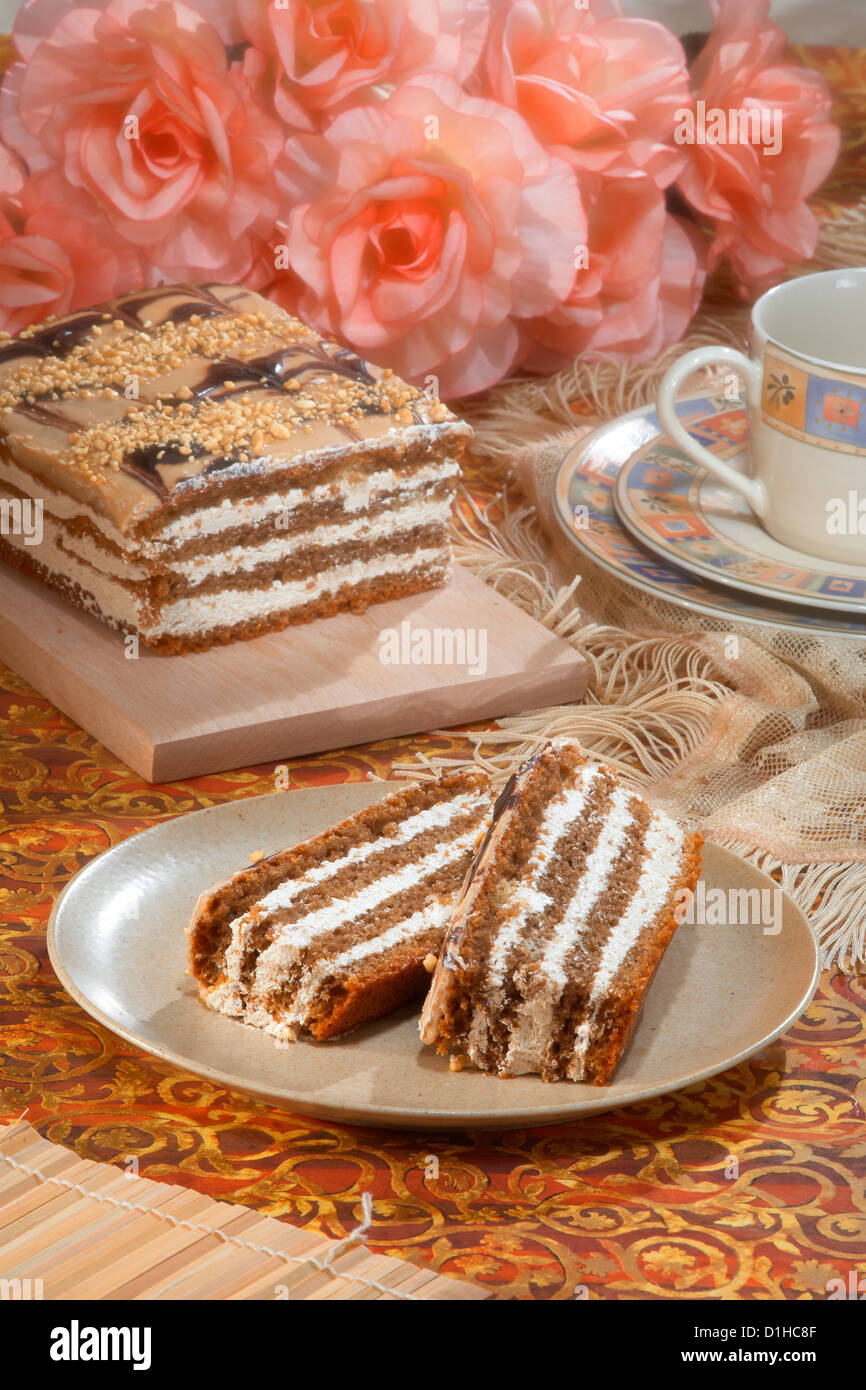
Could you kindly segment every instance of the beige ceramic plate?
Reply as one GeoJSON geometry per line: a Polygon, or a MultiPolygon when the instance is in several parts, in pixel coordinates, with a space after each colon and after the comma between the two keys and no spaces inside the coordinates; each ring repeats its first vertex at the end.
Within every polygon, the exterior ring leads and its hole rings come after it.
{"type": "MultiPolygon", "coordinates": [[[[758,926],[682,926],[666,954],[627,1052],[610,1087],[570,1083],[546,1084],[536,1078],[495,1079],[471,1070],[451,1074],[447,1061],[419,1043],[416,1008],[409,1008],[336,1041],[279,1046],[265,1034],[205,1010],[187,974],[185,928],[200,892],[246,864],[252,851],[273,852],[322,829],[383,795],[382,783],[363,783],[284,793],[240,801],[180,817],[135,836],[100,856],[77,875],[54,906],[48,935],[50,958],[63,984],[88,1013],[126,1039],[180,1067],[308,1114],[403,1127],[506,1127],[552,1123],[666,1093],[730,1067],[779,1036],[808,1005],[819,977],[817,951],[808,923],[789,899],[783,898],[781,931],[769,936],[758,926]]],[[[703,876],[708,888],[775,888],[767,877],[723,850],[707,848],[703,876]]]]}

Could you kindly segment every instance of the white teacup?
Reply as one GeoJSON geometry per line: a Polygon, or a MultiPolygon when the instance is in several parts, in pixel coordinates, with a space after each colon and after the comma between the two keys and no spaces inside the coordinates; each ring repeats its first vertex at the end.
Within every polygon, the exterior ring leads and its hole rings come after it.
{"type": "Polygon", "coordinates": [[[769,291],[754,304],[751,317],[750,356],[725,346],[700,348],[684,355],[665,375],[657,401],[658,416],[665,433],[688,457],[743,496],[770,535],[795,550],[833,561],[866,566],[866,267],[821,273],[789,281],[769,291]],[[726,366],[745,379],[750,425],[751,477],[740,473],[693,439],[677,418],[673,405],[683,382],[698,368],[726,366]]]}

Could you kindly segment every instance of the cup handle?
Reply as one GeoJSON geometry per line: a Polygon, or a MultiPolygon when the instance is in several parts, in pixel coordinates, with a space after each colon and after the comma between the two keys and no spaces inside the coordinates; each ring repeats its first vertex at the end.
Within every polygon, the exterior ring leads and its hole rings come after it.
{"type": "Polygon", "coordinates": [[[657,414],[664,432],[689,458],[744,497],[760,520],[765,520],[768,508],[766,489],[760,481],[743,475],[712,453],[690,435],[677,417],[675,404],[679,390],[685,380],[699,369],[711,366],[726,365],[745,379],[747,399],[753,408],[761,402],[762,368],[738,350],[724,346],[699,348],[689,352],[679,359],[666,373],[660,387],[657,402],[657,414]]]}

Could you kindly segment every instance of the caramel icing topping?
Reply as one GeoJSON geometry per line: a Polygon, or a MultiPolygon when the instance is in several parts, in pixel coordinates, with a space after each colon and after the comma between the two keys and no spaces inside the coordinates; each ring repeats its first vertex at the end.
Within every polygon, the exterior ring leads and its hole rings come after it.
{"type": "Polygon", "coordinates": [[[0,424],[6,449],[38,479],[85,502],[126,533],[156,509],[170,505],[227,469],[269,473],[319,451],[343,448],[415,425],[466,431],[439,401],[319,336],[278,307],[243,287],[188,284],[135,292],[105,305],[45,322],[0,342],[0,424]]]}

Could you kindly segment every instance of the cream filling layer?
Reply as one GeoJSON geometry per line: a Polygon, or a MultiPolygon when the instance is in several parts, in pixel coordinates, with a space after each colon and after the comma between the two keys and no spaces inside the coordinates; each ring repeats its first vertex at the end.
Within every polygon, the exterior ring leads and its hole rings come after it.
{"type": "Polygon", "coordinates": [[[364,862],[375,853],[404,845],[431,829],[440,829],[474,810],[479,810],[487,802],[485,797],[469,793],[462,793],[452,799],[431,805],[400,822],[392,835],[354,847],[342,858],[321,863],[296,880],[288,880],[279,885],[256,904],[256,909],[267,914],[288,908],[300,892],[331,878],[345,869],[364,862]]]}
{"type": "Polygon", "coordinates": [[[299,508],[312,502],[340,500],[346,512],[353,514],[364,511],[390,493],[400,496],[459,476],[460,468],[454,459],[446,459],[442,464],[423,467],[403,478],[393,470],[382,470],[346,485],[338,481],[309,488],[296,488],[238,501],[225,499],[217,505],[205,506],[168,522],[147,543],[155,557],[178,543],[211,536],[238,525],[254,525],[272,520],[281,515],[288,517],[299,508]]]}
{"type": "Polygon", "coordinates": [[[586,863],[558,927],[543,953],[537,970],[543,984],[534,988],[517,1011],[503,1068],[515,1074],[539,1070],[548,1058],[553,1035],[554,1016],[568,978],[565,965],[578,944],[591,912],[601,899],[634,818],[630,806],[633,795],[620,786],[613,791],[609,810],[597,842],[586,863]]]}
{"type": "Polygon", "coordinates": [[[561,993],[567,981],[565,963],[572,952],[586,926],[589,915],[598,902],[609,880],[613,866],[621,851],[628,831],[635,820],[631,809],[632,794],[622,787],[616,787],[598,841],[586,861],[583,873],[578,881],[560,925],[550,941],[542,958],[541,967],[544,973],[561,993]]]}
{"type": "Polygon", "coordinates": [[[486,1054],[489,1037],[489,1019],[491,1011],[495,1014],[504,1004],[504,969],[512,950],[525,934],[529,920],[545,911],[552,901],[549,896],[538,889],[538,885],[557,846],[583,812],[590,793],[600,774],[598,767],[592,766],[580,770],[574,784],[563,789],[546,805],[537,834],[537,842],[527,867],[528,880],[518,887],[512,899],[513,913],[496,933],[490,952],[485,992],[487,1000],[474,1008],[468,1036],[469,1057],[476,1062],[486,1054]]]}
{"type": "Polygon", "coordinates": [[[304,1026],[310,1021],[310,1014],[323,984],[328,980],[339,976],[364,961],[385,953],[415,936],[446,927],[451,913],[452,903],[433,901],[378,936],[357,943],[332,959],[323,961],[305,971],[299,988],[292,1005],[288,1021],[304,1026]]]}
{"type": "MultiPolygon", "coordinates": [[[[300,955],[315,939],[357,921],[434,874],[451,859],[465,855],[476,844],[477,825],[461,835],[437,845],[434,850],[417,861],[367,884],[347,900],[333,901],[295,923],[287,925],[258,958],[245,1019],[260,1026],[262,1017],[271,1020],[274,1016],[264,1007],[263,999],[282,984],[291,971],[302,967],[300,955]]],[[[294,999],[279,1016],[278,1022],[303,1022],[294,999]]]]}
{"type": "MultiPolygon", "coordinates": [[[[369,521],[361,519],[300,532],[294,535],[277,534],[260,544],[244,543],[216,553],[163,562],[163,572],[200,582],[221,574],[244,572],[265,564],[288,560],[299,551],[313,547],[336,546],[352,542],[386,539],[390,541],[416,527],[447,523],[450,515],[450,501],[406,503],[369,521]]],[[[91,538],[61,533],[65,549],[98,570],[128,581],[140,581],[151,577],[147,569],[100,547],[91,538]]]]}
{"type": "Polygon", "coordinates": [[[59,576],[80,587],[83,592],[81,601],[88,610],[117,624],[125,624],[133,629],[142,630],[143,612],[142,605],[132,592],[119,583],[68,555],[58,544],[60,530],[46,516],[43,521],[43,540],[38,546],[26,546],[22,538],[11,534],[4,537],[7,543],[20,550],[31,560],[42,564],[53,574],[59,576]]]}
{"type": "Polygon", "coordinates": [[[83,591],[82,603],[88,610],[116,624],[124,624],[150,638],[206,634],[213,629],[242,623],[300,607],[367,580],[406,573],[418,567],[433,566],[448,576],[451,560],[446,547],[424,549],[409,555],[380,554],[367,560],[335,567],[326,574],[290,582],[272,580],[267,586],[187,596],[166,606],[156,620],[146,615],[143,602],[114,578],[100,573],[61,550],[46,524],[41,546],[25,546],[24,539],[10,534],[6,541],[83,591]]]}
{"type": "MultiPolygon", "coordinates": [[[[312,488],[289,488],[284,492],[269,492],[259,498],[224,499],[171,518],[151,537],[135,541],[123,534],[108,519],[68,493],[46,486],[43,502],[45,511],[59,521],[73,521],[83,517],[131,559],[159,560],[172,553],[179,543],[207,538],[240,525],[254,525],[282,516],[290,517],[293,512],[310,502],[330,502],[341,499],[347,513],[363,512],[393,491],[398,497],[458,476],[461,466],[454,458],[415,469],[409,477],[402,477],[392,468],[384,468],[347,484],[340,481],[325,482],[312,488]]],[[[7,459],[0,459],[0,480],[7,481],[26,496],[36,496],[35,486],[40,480],[7,459]]]]}
{"type": "Polygon", "coordinates": [[[430,548],[407,555],[381,554],[366,560],[336,567],[326,574],[289,582],[275,581],[263,588],[224,590],[216,594],[192,595],[164,607],[157,623],[142,625],[141,630],[147,636],[185,636],[246,622],[291,610],[330,596],[345,588],[351,589],[365,581],[408,573],[417,568],[434,567],[448,573],[449,558],[446,548],[430,548]]]}
{"type": "Polygon", "coordinates": [[[469,793],[462,793],[452,799],[427,807],[399,823],[393,834],[352,847],[347,854],[338,859],[322,861],[297,879],[287,880],[257,902],[254,907],[234,920],[231,925],[231,938],[226,951],[224,970],[225,979],[207,994],[207,1003],[219,1011],[233,1014],[242,1013],[245,995],[243,971],[249,928],[264,915],[288,908],[302,892],[334,878],[344,870],[363,863],[373,855],[407,844],[428,830],[443,828],[455,820],[475,811],[479,812],[490,803],[486,796],[469,793]]]}
{"type": "Polygon", "coordinates": [[[409,476],[402,476],[392,469],[381,469],[346,484],[338,480],[310,487],[297,487],[240,500],[223,499],[169,519],[152,537],[135,540],[124,534],[106,517],[90,506],[21,468],[12,459],[0,458],[0,480],[7,481],[25,496],[42,498],[45,511],[60,521],[85,518],[113,544],[133,558],[159,559],[181,542],[212,536],[241,524],[255,524],[291,513],[309,502],[342,499],[346,511],[354,513],[364,510],[388,492],[403,493],[459,476],[460,468],[455,459],[448,457],[439,462],[416,469],[409,476]]]}
{"type": "Polygon", "coordinates": [[[599,776],[599,768],[593,767],[580,770],[578,782],[546,806],[538,832],[536,845],[529,864],[529,881],[519,886],[513,899],[518,909],[497,934],[491,951],[489,965],[489,984],[495,991],[502,987],[504,965],[513,947],[525,932],[528,917],[542,913],[552,901],[548,894],[538,891],[538,885],[557,846],[583,812],[590,793],[599,776]]]}
{"type": "MultiPolygon", "coordinates": [[[[452,440],[468,438],[473,432],[466,423],[455,418],[444,425],[425,422],[402,428],[388,429],[381,434],[369,436],[353,443],[325,443],[299,452],[276,450],[272,454],[247,460],[238,460],[220,471],[220,478],[229,481],[248,478],[258,481],[282,467],[318,466],[324,467],[336,461],[344,462],[347,468],[357,467],[360,457],[387,453],[397,448],[404,456],[415,444],[424,444],[428,449],[452,440]]],[[[203,473],[184,480],[184,496],[192,496],[211,483],[213,476],[203,473]]]]}
{"type": "Polygon", "coordinates": [[[575,1050],[566,1072],[575,1081],[583,1078],[586,1058],[598,1010],[618,972],[623,966],[645,927],[655,919],[668,899],[679,872],[685,836],[681,828],[662,812],[655,812],[648,828],[644,844],[645,857],[636,890],[623,914],[613,928],[606,941],[593,978],[590,995],[590,1013],[577,1032],[575,1050]]]}

